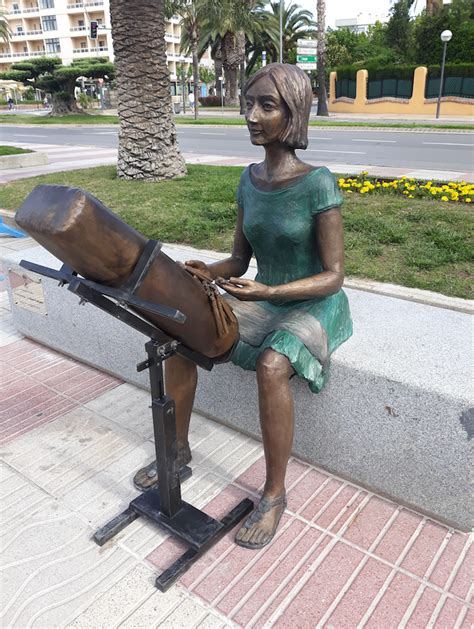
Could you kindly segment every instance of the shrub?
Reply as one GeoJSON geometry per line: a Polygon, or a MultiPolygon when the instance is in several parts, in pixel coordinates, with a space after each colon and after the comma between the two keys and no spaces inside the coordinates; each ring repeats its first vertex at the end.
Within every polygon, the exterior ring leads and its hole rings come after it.
{"type": "Polygon", "coordinates": [[[205,96],[207,97],[203,97],[199,98],[199,103],[204,107],[216,107],[221,106],[221,98],[218,96],[205,96]]]}

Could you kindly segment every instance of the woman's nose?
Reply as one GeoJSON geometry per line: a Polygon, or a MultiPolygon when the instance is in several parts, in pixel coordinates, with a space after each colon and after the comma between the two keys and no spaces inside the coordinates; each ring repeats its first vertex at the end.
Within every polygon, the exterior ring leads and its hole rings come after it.
{"type": "Polygon", "coordinates": [[[246,119],[250,122],[257,122],[258,118],[258,114],[257,109],[255,105],[254,105],[247,109],[246,114],[246,119]]]}

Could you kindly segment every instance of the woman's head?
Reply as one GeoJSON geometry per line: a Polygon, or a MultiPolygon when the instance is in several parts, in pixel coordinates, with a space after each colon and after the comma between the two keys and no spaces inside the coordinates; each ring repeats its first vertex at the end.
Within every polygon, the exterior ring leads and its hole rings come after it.
{"type": "Polygon", "coordinates": [[[258,81],[264,77],[271,80],[288,109],[288,121],[284,130],[279,140],[291,148],[300,149],[305,149],[308,143],[307,130],[312,101],[312,90],[309,78],[301,69],[294,65],[287,64],[273,63],[262,68],[248,80],[244,88],[244,96],[252,87],[256,89],[258,81]]]}

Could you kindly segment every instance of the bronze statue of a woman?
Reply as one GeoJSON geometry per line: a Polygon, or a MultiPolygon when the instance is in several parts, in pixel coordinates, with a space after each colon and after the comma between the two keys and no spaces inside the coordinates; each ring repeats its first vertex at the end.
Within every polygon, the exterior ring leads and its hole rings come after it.
{"type": "MultiPolygon", "coordinates": [[[[227,293],[239,321],[240,339],[231,356],[232,362],[257,373],[260,419],[266,464],[266,484],[259,504],[237,533],[235,543],[256,550],[271,542],[286,505],[285,476],[293,441],[294,415],[289,379],[295,374],[306,380],[314,393],[319,392],[327,379],[330,354],[352,334],[352,324],[347,299],[342,289],[344,273],[343,230],[340,209],[342,199],[334,177],[326,167],[314,167],[301,161],[294,151],[307,147],[307,129],[312,100],[311,83],[303,71],[292,65],[274,63],[259,70],[245,85],[246,119],[252,143],[265,149],[265,161],[250,166],[243,172],[237,194],[238,212],[233,249],[230,258],[209,265],[194,260],[188,264],[209,273],[227,293]],[[252,253],[257,259],[258,273],[254,281],[240,278],[248,268],[252,253]]],[[[191,460],[188,440],[189,424],[197,382],[197,367],[179,355],[166,361],[166,390],[176,401],[178,454],[180,466],[191,460]]],[[[145,488],[156,482],[156,466],[153,462],[134,476],[137,486],[145,488]]]]}

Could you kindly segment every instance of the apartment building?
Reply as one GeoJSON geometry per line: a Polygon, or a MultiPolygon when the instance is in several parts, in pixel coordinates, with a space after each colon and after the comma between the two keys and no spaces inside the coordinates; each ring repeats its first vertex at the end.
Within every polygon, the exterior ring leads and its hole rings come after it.
{"type": "MultiPolygon", "coordinates": [[[[0,71],[5,71],[12,63],[38,56],[59,56],[66,65],[78,59],[99,56],[113,61],[113,45],[111,31],[109,0],[0,0],[0,5],[3,9],[11,31],[11,36],[8,42],[0,42],[0,71]],[[90,23],[95,20],[99,23],[97,39],[90,39],[90,23]]],[[[191,64],[191,58],[183,56],[180,49],[181,28],[177,17],[167,21],[165,39],[167,47],[167,57],[173,94],[179,93],[180,87],[177,83],[177,63],[191,64]]],[[[206,54],[201,63],[207,67],[211,65],[210,56],[206,54]]]]}

